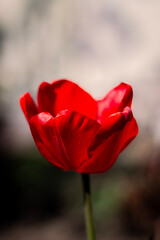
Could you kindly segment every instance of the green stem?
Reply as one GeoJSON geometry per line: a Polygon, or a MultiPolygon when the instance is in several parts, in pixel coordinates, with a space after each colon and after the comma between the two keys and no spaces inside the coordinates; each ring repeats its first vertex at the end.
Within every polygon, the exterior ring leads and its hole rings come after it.
{"type": "Polygon", "coordinates": [[[84,201],[85,215],[85,222],[86,226],[87,238],[89,240],[95,240],[95,236],[93,222],[92,212],[91,201],[90,183],[89,175],[87,174],[82,174],[83,193],[84,197],[84,201]]]}

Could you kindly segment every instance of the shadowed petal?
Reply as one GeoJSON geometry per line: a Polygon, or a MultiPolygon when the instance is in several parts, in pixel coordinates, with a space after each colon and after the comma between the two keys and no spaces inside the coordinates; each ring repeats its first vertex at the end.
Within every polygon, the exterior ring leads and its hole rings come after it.
{"type": "Polygon", "coordinates": [[[59,144],[59,141],[57,136],[57,132],[55,126],[55,122],[53,117],[51,114],[42,112],[42,113],[36,115],[32,118],[29,121],[32,134],[37,147],[42,155],[50,162],[56,166],[60,168],[64,169],[66,168],[63,153],[59,144]]]}
{"type": "Polygon", "coordinates": [[[131,106],[133,94],[132,89],[130,85],[125,83],[122,83],[116,87],[109,92],[104,99],[97,101],[98,111],[98,121],[103,124],[103,123],[108,116],[114,113],[118,112],[122,112],[123,110],[126,106],[130,107],[131,106]]]}
{"type": "Polygon", "coordinates": [[[39,112],[50,112],[54,117],[61,111],[67,109],[72,111],[76,111],[93,119],[97,119],[97,104],[95,100],[86,92],[82,89],[76,84],[70,81],[66,80],[58,80],[60,81],[55,81],[51,84],[44,82],[39,86],[38,95],[37,97],[38,105],[39,112]]]}
{"type": "Polygon", "coordinates": [[[24,114],[28,121],[29,121],[30,118],[37,114],[38,114],[38,110],[37,107],[34,102],[30,94],[31,93],[24,93],[20,98],[20,105],[24,113],[24,114]]]}
{"type": "Polygon", "coordinates": [[[98,122],[76,112],[66,111],[65,110],[62,114],[55,118],[55,124],[60,142],[64,152],[68,161],[69,170],[74,170],[78,172],[80,167],[87,158],[88,160],[88,153],[87,153],[90,143],[96,134],[99,128],[100,128],[100,124],[98,122]]]}
{"type": "Polygon", "coordinates": [[[97,134],[93,140],[88,150],[88,154],[89,158],[88,161],[84,162],[82,167],[81,167],[80,171],[87,173],[94,173],[103,172],[109,169],[113,164],[116,160],[119,154],[138,133],[138,128],[135,120],[133,116],[131,111],[129,107],[125,108],[123,112],[116,113],[112,115],[107,119],[106,120],[104,124],[99,130],[97,134]]]}

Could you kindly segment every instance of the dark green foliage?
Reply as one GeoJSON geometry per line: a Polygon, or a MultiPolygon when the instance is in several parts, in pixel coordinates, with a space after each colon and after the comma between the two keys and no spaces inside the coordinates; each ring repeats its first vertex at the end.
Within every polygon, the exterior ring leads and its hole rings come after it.
{"type": "Polygon", "coordinates": [[[3,225],[7,224],[17,219],[32,220],[42,220],[47,217],[53,217],[61,213],[65,204],[63,193],[63,188],[70,177],[72,173],[69,174],[65,173],[46,161],[39,153],[36,149],[31,149],[27,151],[20,154],[10,154],[5,151],[1,151],[1,156],[0,167],[1,171],[0,178],[0,187],[1,191],[0,206],[0,224],[3,225]]]}

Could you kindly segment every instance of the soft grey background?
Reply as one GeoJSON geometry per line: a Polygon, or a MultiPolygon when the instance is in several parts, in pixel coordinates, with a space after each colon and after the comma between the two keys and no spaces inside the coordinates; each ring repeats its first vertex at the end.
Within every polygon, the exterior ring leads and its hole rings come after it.
{"type": "Polygon", "coordinates": [[[159,46],[160,38],[160,30],[159,26],[160,18],[160,1],[153,0],[153,1],[107,0],[98,1],[94,0],[81,1],[75,0],[49,0],[45,1],[19,0],[1,0],[0,5],[0,19],[1,41],[0,64],[0,75],[1,97],[6,109],[7,121],[9,122],[8,131],[11,133],[12,143],[15,143],[14,138],[21,145],[26,144],[26,139],[30,138],[30,134],[26,126],[25,120],[20,111],[18,104],[19,97],[23,92],[30,91],[35,99],[36,93],[39,84],[43,81],[51,82],[53,79],[66,78],[70,79],[76,82],[96,98],[102,98],[109,90],[123,81],[131,84],[134,91],[133,109],[140,127],[140,135],[145,133],[141,132],[147,128],[156,144],[160,142],[160,94],[160,81],[159,77],[160,71],[160,50],[159,46]]]}

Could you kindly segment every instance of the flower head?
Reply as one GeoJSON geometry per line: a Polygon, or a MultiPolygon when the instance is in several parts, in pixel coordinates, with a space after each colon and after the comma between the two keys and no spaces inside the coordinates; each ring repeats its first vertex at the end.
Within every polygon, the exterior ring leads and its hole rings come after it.
{"type": "Polygon", "coordinates": [[[23,94],[20,99],[20,104],[23,111],[29,124],[33,138],[41,154],[50,162],[56,166],[64,170],[73,170],[82,173],[97,173],[106,171],[113,165],[119,155],[136,136],[138,133],[138,127],[135,119],[132,113],[131,106],[133,93],[130,85],[122,83],[113,89],[106,95],[104,99],[97,101],[93,99],[90,95],[73,82],[66,80],[58,80],[50,84],[45,82],[40,84],[37,97],[37,107],[29,93],[23,94]]]}

